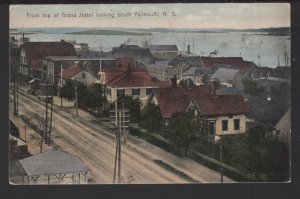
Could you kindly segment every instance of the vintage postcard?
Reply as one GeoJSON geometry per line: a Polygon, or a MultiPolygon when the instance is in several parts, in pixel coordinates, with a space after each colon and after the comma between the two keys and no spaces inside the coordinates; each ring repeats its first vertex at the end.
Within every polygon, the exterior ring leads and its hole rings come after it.
{"type": "Polygon", "coordinates": [[[209,183],[272,182],[290,182],[291,102],[290,98],[291,78],[291,52],[290,3],[191,3],[175,4],[150,4],[18,5],[10,5],[9,34],[10,49],[9,106],[10,127],[9,138],[9,169],[10,183],[27,185],[46,184],[160,184],[209,183]]]}

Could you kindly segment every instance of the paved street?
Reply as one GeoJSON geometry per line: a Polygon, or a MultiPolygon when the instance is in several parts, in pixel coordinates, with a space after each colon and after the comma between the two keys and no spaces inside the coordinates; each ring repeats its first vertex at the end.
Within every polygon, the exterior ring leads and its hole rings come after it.
{"type": "MultiPolygon", "coordinates": [[[[116,140],[114,135],[104,129],[100,121],[95,123],[96,118],[80,109],[78,118],[75,114],[75,108],[64,102],[64,106],[70,106],[61,108],[59,99],[55,97],[53,117],[55,118],[55,128],[57,132],[55,139],[55,145],[59,148],[72,154],[79,156],[91,170],[90,177],[90,182],[99,184],[106,183],[112,183],[114,166],[115,152],[115,146],[116,140]]],[[[181,172],[200,183],[205,183],[209,182],[220,183],[220,173],[203,166],[190,159],[176,156],[133,136],[129,135],[126,140],[126,143],[122,142],[122,183],[143,183],[147,184],[158,183],[189,183],[186,179],[179,175],[167,170],[156,163],[159,160],[181,172]]],[[[35,96],[29,95],[24,92],[20,92],[19,99],[19,115],[26,115],[33,111],[44,112],[45,108],[43,103],[38,101],[35,96]]],[[[224,182],[234,182],[230,179],[224,177],[224,182]]],[[[12,95],[9,97],[12,99],[12,95]]]]}

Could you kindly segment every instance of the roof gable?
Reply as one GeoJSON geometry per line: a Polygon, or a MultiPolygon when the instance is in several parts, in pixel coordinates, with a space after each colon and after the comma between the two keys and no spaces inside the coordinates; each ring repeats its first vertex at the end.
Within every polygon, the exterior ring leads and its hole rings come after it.
{"type": "Polygon", "coordinates": [[[76,56],[76,52],[73,45],[69,43],[65,42],[28,42],[22,45],[23,50],[24,49],[27,60],[29,64],[33,67],[38,67],[41,63],[43,58],[47,57],[48,56],[76,56]]]}
{"type": "Polygon", "coordinates": [[[160,108],[163,118],[171,118],[173,114],[177,113],[181,113],[186,111],[192,100],[196,103],[197,107],[201,110],[200,114],[203,116],[226,115],[235,114],[243,114],[249,112],[249,108],[241,95],[231,95],[219,96],[215,97],[211,95],[210,90],[210,86],[203,86],[186,87],[166,88],[158,88],[154,90],[154,94],[156,98],[160,108]]]}
{"type": "Polygon", "coordinates": [[[64,78],[68,78],[72,77],[82,71],[83,70],[79,67],[75,66],[70,66],[72,67],[67,68],[69,69],[63,70],[62,74],[64,78]]]}

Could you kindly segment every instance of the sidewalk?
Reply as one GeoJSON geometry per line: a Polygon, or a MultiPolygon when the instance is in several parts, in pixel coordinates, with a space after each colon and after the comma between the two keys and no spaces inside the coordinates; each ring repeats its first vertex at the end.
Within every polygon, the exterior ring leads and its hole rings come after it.
{"type": "MultiPolygon", "coordinates": [[[[25,124],[21,118],[19,117],[17,117],[12,114],[10,114],[10,118],[17,126],[19,130],[20,138],[20,139],[26,143],[28,148],[28,152],[33,155],[34,154],[40,153],[40,146],[32,136],[37,133],[34,130],[28,127],[27,126],[25,130],[25,124]],[[25,132],[26,129],[26,133],[25,132]],[[26,138],[25,135],[26,134],[26,138]]],[[[48,144],[43,143],[42,148],[42,152],[47,151],[53,149],[53,147],[51,146],[46,145],[48,144]]]]}

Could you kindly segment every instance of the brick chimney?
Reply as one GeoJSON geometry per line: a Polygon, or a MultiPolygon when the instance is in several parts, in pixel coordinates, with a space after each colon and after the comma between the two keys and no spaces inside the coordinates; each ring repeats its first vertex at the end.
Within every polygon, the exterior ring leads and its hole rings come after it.
{"type": "Polygon", "coordinates": [[[176,88],[177,86],[177,78],[175,74],[174,77],[171,78],[171,88],[176,88]]]}
{"type": "Polygon", "coordinates": [[[131,66],[132,68],[131,64],[128,64],[127,68],[127,72],[128,74],[131,73],[132,69],[131,66]]]}
{"type": "Polygon", "coordinates": [[[217,80],[213,79],[211,81],[211,94],[213,97],[217,97],[216,92],[216,81],[217,80]]]}

